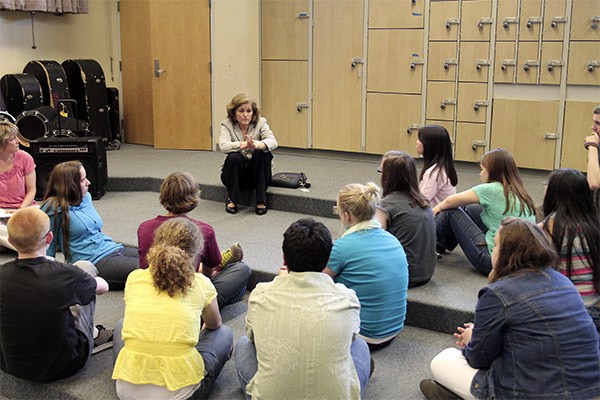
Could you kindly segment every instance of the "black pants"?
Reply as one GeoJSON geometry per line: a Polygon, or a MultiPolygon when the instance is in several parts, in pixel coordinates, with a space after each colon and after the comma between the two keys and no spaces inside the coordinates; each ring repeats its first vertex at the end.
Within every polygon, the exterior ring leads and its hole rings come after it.
{"type": "Polygon", "coordinates": [[[273,157],[272,152],[265,152],[261,150],[253,150],[252,157],[249,161],[241,152],[229,153],[226,158],[222,169],[221,178],[222,183],[227,187],[228,196],[231,201],[237,205],[240,200],[239,190],[250,189],[256,189],[256,203],[266,203],[266,191],[271,179],[271,164],[273,157]]]}

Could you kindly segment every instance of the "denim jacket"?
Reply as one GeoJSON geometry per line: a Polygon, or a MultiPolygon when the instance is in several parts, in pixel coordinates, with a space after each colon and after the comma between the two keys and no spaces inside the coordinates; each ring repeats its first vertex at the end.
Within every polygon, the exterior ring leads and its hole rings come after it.
{"type": "Polygon", "coordinates": [[[475,313],[474,327],[470,343],[463,350],[463,354],[471,367],[479,369],[471,384],[471,392],[476,398],[485,399],[503,398],[534,399],[591,398],[600,395],[600,355],[598,334],[575,287],[568,279],[549,267],[540,272],[525,271],[508,276],[480,290],[475,313]]]}

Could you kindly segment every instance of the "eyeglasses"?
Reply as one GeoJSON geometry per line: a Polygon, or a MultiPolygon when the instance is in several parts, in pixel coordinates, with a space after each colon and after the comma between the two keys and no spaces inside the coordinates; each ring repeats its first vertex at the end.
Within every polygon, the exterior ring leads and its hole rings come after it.
{"type": "Polygon", "coordinates": [[[51,231],[51,229],[49,229],[41,238],[40,240],[45,240],[48,235],[51,231]]]}
{"type": "Polygon", "coordinates": [[[338,215],[340,215],[340,210],[338,206],[336,205],[337,206],[333,206],[333,214],[338,215]]]}
{"type": "Polygon", "coordinates": [[[379,173],[382,173],[382,168],[380,167],[378,167],[376,171],[379,173]]]}

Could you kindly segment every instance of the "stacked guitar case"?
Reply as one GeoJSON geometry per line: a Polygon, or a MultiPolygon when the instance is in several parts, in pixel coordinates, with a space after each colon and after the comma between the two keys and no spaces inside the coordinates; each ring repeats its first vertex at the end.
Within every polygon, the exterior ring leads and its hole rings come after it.
{"type": "Polygon", "coordinates": [[[7,112],[15,117],[26,111],[35,109],[39,107],[43,106],[43,96],[40,84],[36,77],[30,74],[23,73],[4,75],[0,80],[0,87],[2,91],[7,112]]]}

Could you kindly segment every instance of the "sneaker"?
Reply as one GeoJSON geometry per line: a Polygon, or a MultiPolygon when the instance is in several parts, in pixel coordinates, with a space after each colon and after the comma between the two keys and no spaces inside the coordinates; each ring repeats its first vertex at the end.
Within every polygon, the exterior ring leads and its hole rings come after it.
{"type": "Polygon", "coordinates": [[[370,369],[369,378],[371,378],[374,372],[375,366],[374,360],[371,356],[370,358],[370,369]]]}
{"type": "Polygon", "coordinates": [[[94,344],[93,347],[92,354],[96,354],[100,352],[113,347],[113,335],[114,331],[106,329],[103,325],[95,325],[99,332],[98,335],[94,340],[94,344]]]}
{"type": "Polygon", "coordinates": [[[461,399],[460,397],[434,380],[430,379],[422,379],[419,385],[421,391],[426,398],[431,400],[435,400],[440,399],[440,400],[447,399],[461,399]]]}
{"type": "Polygon", "coordinates": [[[241,247],[237,241],[236,243],[232,244],[228,250],[222,252],[222,260],[220,268],[223,270],[229,265],[236,262],[242,261],[243,257],[243,251],[241,247]]]}

